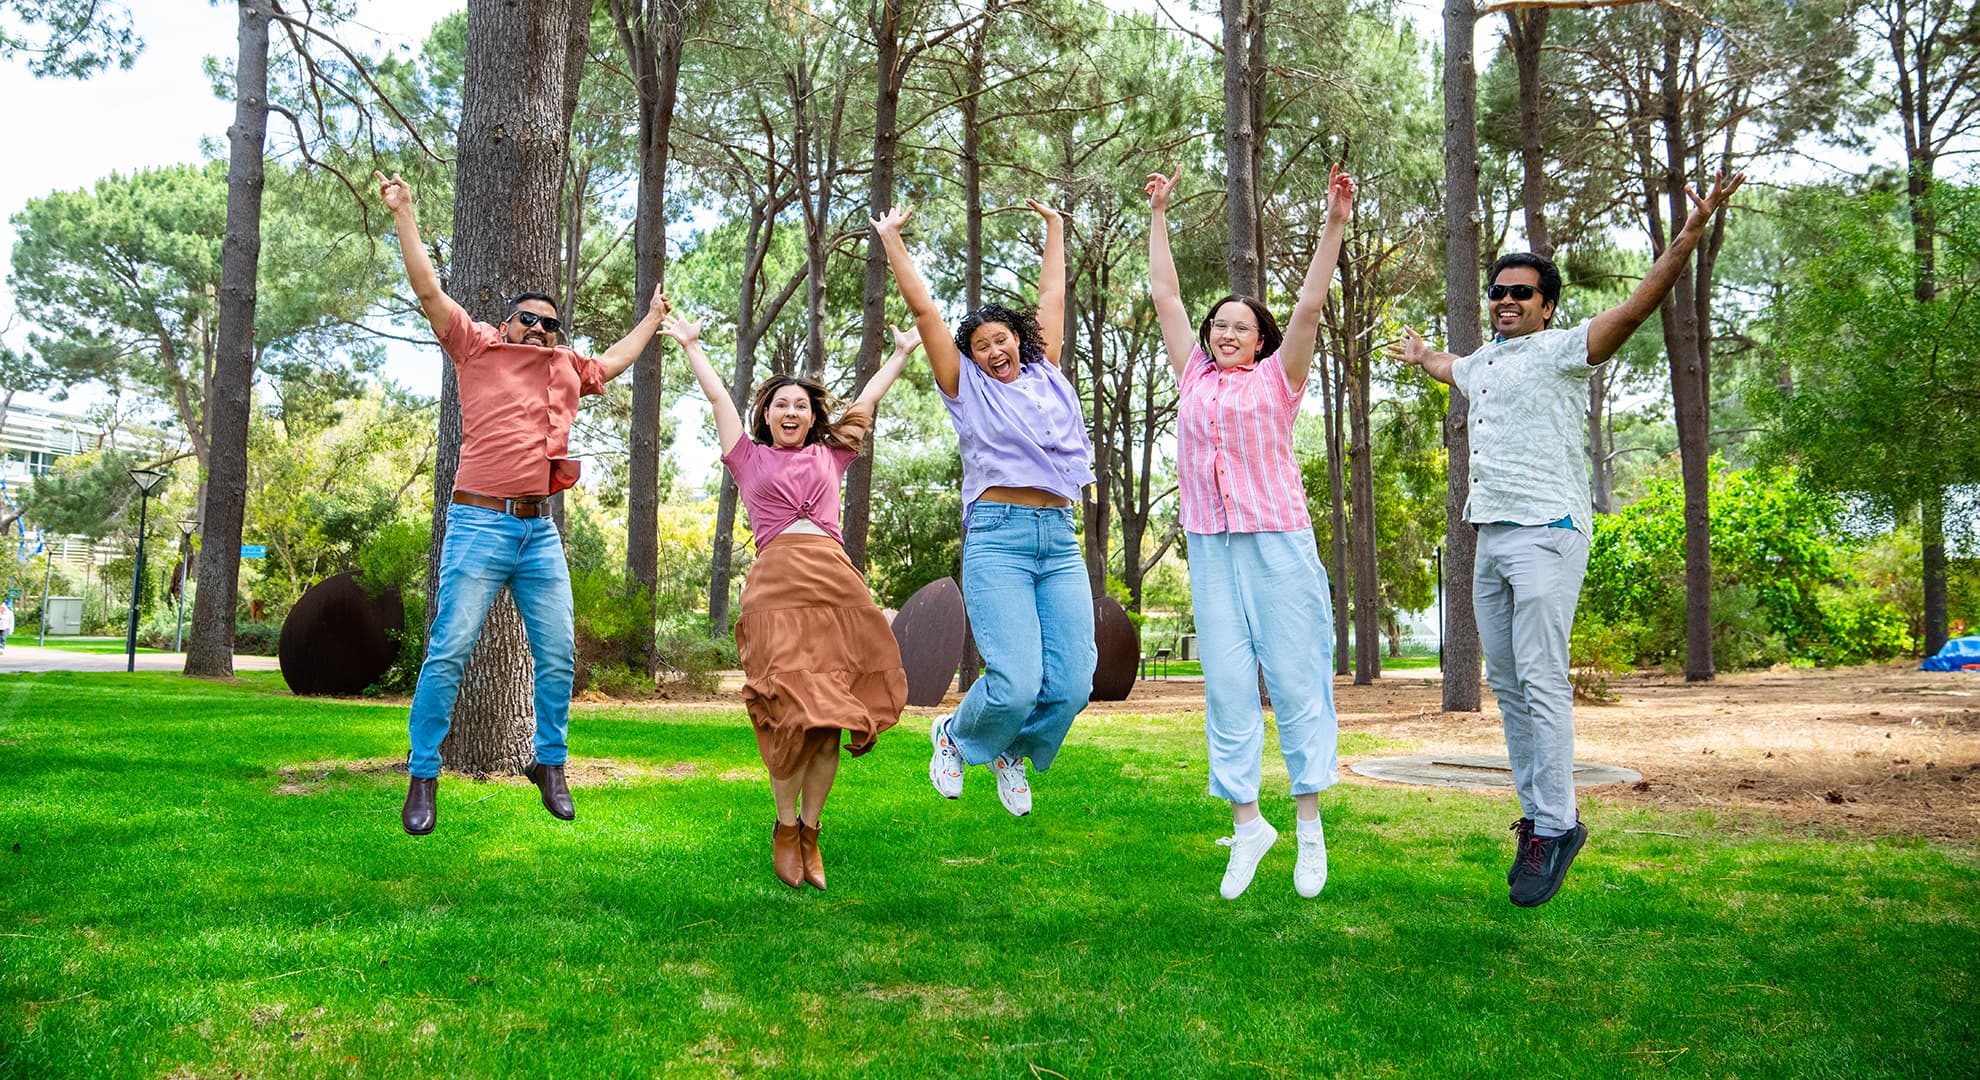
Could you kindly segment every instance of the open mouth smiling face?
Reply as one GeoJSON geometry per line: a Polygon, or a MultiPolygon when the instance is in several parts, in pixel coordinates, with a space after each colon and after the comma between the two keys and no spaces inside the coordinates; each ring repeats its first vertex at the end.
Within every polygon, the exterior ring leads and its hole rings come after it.
{"type": "Polygon", "coordinates": [[[986,322],[972,333],[970,339],[970,358],[987,374],[997,381],[1007,383],[1015,381],[1019,377],[1021,365],[1021,338],[1002,322],[986,322]]]}
{"type": "Polygon", "coordinates": [[[1212,358],[1220,368],[1229,368],[1249,363],[1256,359],[1262,339],[1255,314],[1249,306],[1239,301],[1228,301],[1217,309],[1212,318],[1207,337],[1212,358]]]}
{"type": "Polygon", "coordinates": [[[809,394],[801,387],[787,386],[777,390],[765,408],[765,419],[774,444],[785,449],[803,446],[814,422],[809,394]]]}

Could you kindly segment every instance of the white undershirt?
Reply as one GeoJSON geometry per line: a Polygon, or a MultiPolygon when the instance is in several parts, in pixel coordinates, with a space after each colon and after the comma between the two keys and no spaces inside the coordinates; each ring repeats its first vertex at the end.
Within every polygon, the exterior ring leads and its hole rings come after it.
{"type": "Polygon", "coordinates": [[[791,533],[830,536],[824,529],[810,519],[800,517],[784,529],[781,533],[791,533]]]}

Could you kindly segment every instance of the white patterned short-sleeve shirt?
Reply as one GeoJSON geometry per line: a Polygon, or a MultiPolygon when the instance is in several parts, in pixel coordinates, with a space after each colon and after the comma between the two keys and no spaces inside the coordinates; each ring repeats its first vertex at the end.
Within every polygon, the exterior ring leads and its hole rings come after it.
{"type": "Polygon", "coordinates": [[[1469,495],[1464,518],[1474,524],[1505,523],[1544,526],[1568,517],[1576,529],[1588,535],[1592,529],[1589,463],[1585,454],[1588,383],[1597,367],[1588,363],[1588,323],[1569,329],[1551,329],[1491,343],[1453,363],[1453,381],[1469,403],[1469,495]]]}

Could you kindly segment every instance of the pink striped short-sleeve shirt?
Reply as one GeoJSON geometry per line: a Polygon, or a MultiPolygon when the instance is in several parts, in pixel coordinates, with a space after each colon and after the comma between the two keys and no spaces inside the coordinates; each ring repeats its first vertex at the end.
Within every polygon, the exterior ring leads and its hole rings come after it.
{"type": "Polygon", "coordinates": [[[1293,453],[1292,432],[1305,385],[1290,386],[1278,352],[1250,364],[1221,370],[1200,346],[1193,351],[1179,378],[1178,465],[1183,530],[1201,534],[1228,532],[1288,532],[1312,527],[1304,490],[1293,453]]]}

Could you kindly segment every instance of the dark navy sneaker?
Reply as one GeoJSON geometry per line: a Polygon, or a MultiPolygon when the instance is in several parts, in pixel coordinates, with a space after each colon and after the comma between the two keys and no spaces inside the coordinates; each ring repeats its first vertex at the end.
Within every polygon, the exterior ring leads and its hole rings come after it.
{"type": "Polygon", "coordinates": [[[1508,828],[1516,833],[1515,857],[1507,872],[1507,884],[1512,885],[1517,875],[1520,861],[1528,841],[1532,838],[1534,829],[1534,820],[1528,817],[1522,817],[1508,828]]]}
{"type": "Polygon", "coordinates": [[[1587,828],[1577,821],[1573,830],[1558,837],[1545,837],[1529,834],[1523,840],[1510,889],[1510,899],[1516,906],[1533,907],[1546,903],[1559,891],[1569,866],[1586,841],[1587,828]]]}

